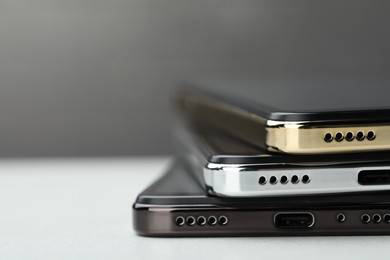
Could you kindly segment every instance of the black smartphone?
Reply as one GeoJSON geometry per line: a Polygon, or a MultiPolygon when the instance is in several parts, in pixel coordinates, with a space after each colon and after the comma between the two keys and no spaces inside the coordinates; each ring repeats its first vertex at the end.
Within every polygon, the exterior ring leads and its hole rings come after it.
{"type": "Polygon", "coordinates": [[[274,197],[262,198],[224,198],[209,196],[197,181],[193,177],[183,163],[177,161],[167,173],[139,195],[133,206],[133,225],[137,234],[143,236],[169,237],[174,236],[275,236],[322,235],[381,235],[390,234],[390,192],[373,192],[362,194],[354,194],[319,196],[274,197]]]}
{"type": "Polygon", "coordinates": [[[176,127],[177,156],[183,158],[193,170],[200,182],[204,184],[209,193],[218,196],[242,197],[280,196],[339,193],[390,190],[390,152],[360,153],[351,153],[341,156],[337,154],[311,155],[296,155],[274,154],[267,153],[262,150],[239,141],[225,134],[207,129],[185,126],[183,125],[176,127]]]}
{"type": "Polygon", "coordinates": [[[184,113],[185,117],[199,124],[214,127],[240,139],[248,143],[272,152],[295,154],[312,154],[358,152],[386,150],[390,149],[390,106],[388,98],[390,91],[390,74],[370,76],[366,75],[353,76],[322,77],[318,76],[292,77],[287,76],[254,78],[247,77],[233,77],[184,85],[176,91],[176,99],[180,109],[184,113]]]}

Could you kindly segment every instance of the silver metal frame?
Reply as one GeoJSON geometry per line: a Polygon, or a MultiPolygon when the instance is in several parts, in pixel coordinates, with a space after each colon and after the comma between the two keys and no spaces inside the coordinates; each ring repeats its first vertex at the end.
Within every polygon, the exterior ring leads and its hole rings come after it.
{"type": "Polygon", "coordinates": [[[213,193],[220,196],[239,197],[251,197],[297,195],[318,194],[337,193],[354,192],[371,191],[390,190],[390,184],[378,185],[362,185],[358,183],[358,175],[361,170],[390,170],[390,166],[366,167],[340,167],[342,166],[327,167],[291,168],[265,169],[261,166],[251,165],[228,165],[209,163],[204,167],[203,172],[205,183],[213,193]],[[292,175],[296,175],[301,179],[303,175],[308,175],[311,181],[303,184],[302,180],[295,184],[289,181],[285,184],[280,183],[281,176],[286,176],[291,180],[292,175]],[[268,182],[262,186],[258,181],[261,176],[267,177],[268,182]],[[275,184],[271,184],[269,180],[271,176],[275,176],[279,181],[275,184]]]}

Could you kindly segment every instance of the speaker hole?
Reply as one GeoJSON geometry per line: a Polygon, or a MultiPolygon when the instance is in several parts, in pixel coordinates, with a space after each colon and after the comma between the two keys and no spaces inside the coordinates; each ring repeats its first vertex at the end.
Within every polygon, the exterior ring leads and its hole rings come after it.
{"type": "Polygon", "coordinates": [[[195,218],[191,216],[187,217],[186,221],[188,225],[193,226],[196,222],[195,218]]]}
{"type": "Polygon", "coordinates": [[[385,223],[390,223],[390,214],[384,214],[383,219],[385,223]]]}
{"type": "Polygon", "coordinates": [[[175,219],[175,223],[179,226],[183,226],[185,222],[185,221],[184,217],[180,216],[179,216],[175,219]]]}
{"type": "Polygon", "coordinates": [[[264,176],[261,176],[259,179],[259,184],[263,185],[266,184],[267,180],[264,176]]]}
{"type": "Polygon", "coordinates": [[[308,175],[304,175],[302,178],[302,182],[305,184],[309,183],[310,181],[310,177],[308,175]]]}
{"type": "Polygon", "coordinates": [[[338,132],[337,134],[336,132],[335,139],[337,142],[341,142],[344,138],[343,134],[340,132],[338,132]]]}
{"type": "Polygon", "coordinates": [[[350,142],[351,141],[355,138],[354,135],[355,134],[351,132],[347,132],[346,137],[345,135],[346,140],[350,142]]]}
{"type": "Polygon", "coordinates": [[[324,137],[324,141],[327,142],[331,142],[333,139],[333,135],[330,133],[326,133],[324,137]]]}
{"type": "Polygon", "coordinates": [[[219,224],[222,225],[226,225],[228,222],[228,218],[225,216],[220,216],[219,219],[219,224]]]}
{"type": "Polygon", "coordinates": [[[345,215],[341,213],[337,215],[336,218],[339,223],[343,223],[346,219],[345,215]]]}
{"type": "Polygon", "coordinates": [[[374,223],[379,223],[381,220],[382,219],[380,215],[378,214],[374,214],[372,218],[374,223]]]}
{"type": "Polygon", "coordinates": [[[361,221],[365,224],[369,223],[371,219],[369,215],[367,214],[363,214],[361,217],[361,221]]]}
{"type": "Polygon", "coordinates": [[[374,132],[373,131],[369,131],[367,134],[367,139],[371,141],[375,139],[376,136],[374,132]]]}
{"type": "Polygon", "coordinates": [[[206,224],[207,221],[205,217],[201,216],[200,215],[197,219],[197,224],[202,226],[206,224]]]}
{"type": "Polygon", "coordinates": [[[293,175],[291,178],[291,182],[294,184],[297,184],[299,181],[299,177],[297,175],[293,175]]]}
{"type": "Polygon", "coordinates": [[[281,183],[283,184],[287,184],[288,182],[288,177],[286,176],[282,176],[280,180],[281,183]]]}
{"type": "Polygon", "coordinates": [[[217,218],[214,216],[210,216],[208,219],[209,226],[210,225],[216,225],[217,221],[217,218]]]}
{"type": "Polygon", "coordinates": [[[364,132],[360,131],[358,133],[357,131],[356,138],[358,141],[363,141],[365,137],[365,136],[364,132]]]}
{"type": "Polygon", "coordinates": [[[277,179],[275,176],[272,176],[270,179],[270,183],[274,185],[275,184],[276,184],[278,180],[277,179]]]}

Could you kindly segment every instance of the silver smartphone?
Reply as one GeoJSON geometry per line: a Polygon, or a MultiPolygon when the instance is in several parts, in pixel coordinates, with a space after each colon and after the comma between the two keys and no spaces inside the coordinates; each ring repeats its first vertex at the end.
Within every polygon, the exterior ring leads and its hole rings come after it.
{"type": "Polygon", "coordinates": [[[179,127],[176,136],[178,140],[180,155],[193,169],[199,181],[203,183],[211,194],[219,196],[240,197],[281,196],[315,194],[321,194],[377,191],[390,190],[390,152],[369,153],[313,155],[287,155],[266,153],[253,146],[245,144],[233,138],[218,132],[184,127],[179,127]]]}

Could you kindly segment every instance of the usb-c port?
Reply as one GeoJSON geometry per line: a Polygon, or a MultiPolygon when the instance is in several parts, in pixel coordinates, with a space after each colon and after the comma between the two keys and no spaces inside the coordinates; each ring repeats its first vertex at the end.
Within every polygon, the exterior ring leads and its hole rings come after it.
{"type": "Polygon", "coordinates": [[[315,219],[313,214],[308,212],[299,212],[295,213],[295,212],[291,213],[285,212],[287,213],[277,213],[274,217],[274,223],[277,228],[284,229],[304,229],[312,227],[314,225],[315,219]]]}
{"type": "Polygon", "coordinates": [[[359,172],[358,177],[358,183],[362,185],[379,185],[390,184],[390,170],[364,170],[359,172]]]}

